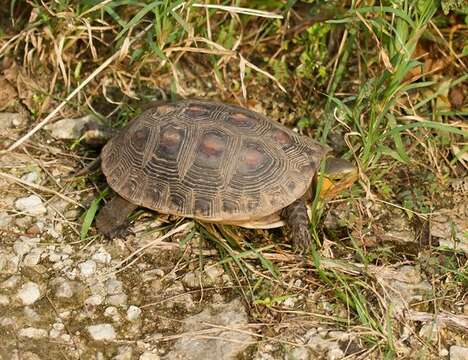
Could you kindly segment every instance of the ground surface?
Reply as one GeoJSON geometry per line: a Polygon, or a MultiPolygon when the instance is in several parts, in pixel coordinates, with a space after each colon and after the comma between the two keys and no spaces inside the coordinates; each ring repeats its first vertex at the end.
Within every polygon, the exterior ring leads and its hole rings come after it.
{"type": "MultiPolygon", "coordinates": [[[[362,110],[363,123],[357,129],[333,107],[334,120],[328,139],[336,154],[354,158],[361,166],[361,180],[351,189],[326,205],[319,204],[311,216],[321,219],[312,229],[318,245],[306,259],[293,254],[282,231],[246,231],[230,227],[215,227],[142,210],[132,215],[132,235],[111,241],[102,238],[89,223],[106,184],[100,172],[78,177],[74,175],[99,153],[79,140],[84,124],[90,121],[88,105],[117,127],[147,102],[140,99],[116,106],[112,98],[134,96],[152,69],[141,70],[141,80],[128,80],[133,63],[119,63],[100,79],[104,90],[92,83],[84,89],[73,105],[64,107],[47,125],[13,149],[9,147],[61,103],[69,76],[62,66],[75,69],[72,57],[63,59],[55,75],[32,66],[36,56],[49,53],[30,37],[22,43],[7,31],[0,45],[32,43],[36,53],[24,49],[24,62],[14,48],[3,47],[0,81],[0,301],[0,359],[377,359],[386,358],[459,360],[468,358],[468,296],[467,292],[468,216],[468,180],[464,147],[467,139],[455,132],[423,129],[405,132],[402,143],[383,141],[386,151],[366,163],[366,145],[354,139],[365,134],[360,132],[370,114],[362,110]]],[[[310,99],[303,89],[316,86],[325,92],[327,84],[312,84],[295,73],[289,76],[286,95],[267,75],[247,73],[248,87],[244,89],[238,67],[225,67],[209,77],[196,51],[193,57],[182,58],[176,72],[162,69],[155,86],[167,95],[171,87],[184,96],[205,97],[240,103],[311,136],[320,137],[315,116],[323,120],[323,101],[310,99]],[[232,82],[217,83],[219,75],[232,82]],[[248,91],[246,101],[242,100],[243,89],[248,91]]],[[[391,111],[400,120],[426,121],[418,105],[421,99],[432,97],[432,107],[441,102],[452,112],[440,121],[465,131],[466,85],[446,86],[466,71],[466,65],[454,58],[451,70],[430,69],[433,59],[422,58],[435,84],[423,91],[404,93],[391,111]],[[403,112],[413,106],[415,113],[403,112]]],[[[336,97],[341,99],[360,88],[358,66],[353,61],[336,97]]],[[[303,60],[304,47],[319,51],[310,44],[295,44],[283,61],[303,60]]],[[[272,55],[272,49],[260,44],[250,60],[272,55]]],[[[35,27],[30,36],[39,38],[42,33],[35,27]]],[[[302,2],[294,11],[303,14],[302,2]]],[[[268,62],[272,74],[277,63],[268,62]]],[[[222,50],[212,46],[211,55],[222,50]]],[[[281,79],[281,68],[274,75],[281,79]]]]}

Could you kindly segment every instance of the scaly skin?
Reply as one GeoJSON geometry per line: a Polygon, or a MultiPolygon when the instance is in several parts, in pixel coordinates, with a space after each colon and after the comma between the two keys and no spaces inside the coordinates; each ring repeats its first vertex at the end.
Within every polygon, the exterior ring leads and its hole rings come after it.
{"type": "Polygon", "coordinates": [[[111,239],[117,237],[124,237],[129,234],[128,225],[128,216],[138,207],[116,194],[99,212],[96,218],[96,225],[100,233],[111,239]]]}
{"type": "Polygon", "coordinates": [[[300,253],[305,253],[310,249],[312,240],[309,229],[309,220],[304,198],[300,198],[284,209],[282,215],[284,218],[289,229],[290,237],[291,238],[294,251],[300,253]]]}

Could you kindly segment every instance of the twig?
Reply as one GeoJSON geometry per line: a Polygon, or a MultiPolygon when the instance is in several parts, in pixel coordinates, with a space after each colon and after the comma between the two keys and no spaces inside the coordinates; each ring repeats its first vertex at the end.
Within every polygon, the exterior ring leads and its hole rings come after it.
{"type": "Polygon", "coordinates": [[[17,183],[19,183],[25,186],[28,186],[37,190],[44,192],[53,194],[68,202],[69,202],[82,208],[86,208],[84,206],[75,200],[54,190],[50,189],[46,187],[29,182],[23,180],[12,175],[6,173],[0,172],[0,176],[7,179],[17,183]]]}
{"type": "MultiPolygon", "coordinates": [[[[11,151],[19,146],[33,135],[51,120],[61,109],[91,81],[101,72],[108,66],[116,59],[120,57],[122,49],[119,49],[95,70],[73,91],[68,95],[66,99],[59,104],[50,114],[27,133],[19,139],[12,144],[6,151],[11,151]]],[[[130,42],[131,45],[134,42],[150,29],[153,25],[151,24],[135,36],[130,42]]]]}

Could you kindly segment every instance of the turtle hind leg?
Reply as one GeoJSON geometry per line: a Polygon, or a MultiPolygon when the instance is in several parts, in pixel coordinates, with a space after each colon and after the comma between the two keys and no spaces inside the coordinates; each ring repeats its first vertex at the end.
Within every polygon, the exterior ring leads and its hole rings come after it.
{"type": "Polygon", "coordinates": [[[289,229],[289,235],[292,241],[293,248],[295,252],[304,253],[308,251],[312,244],[312,240],[309,229],[309,220],[304,198],[300,198],[291,204],[283,210],[282,214],[289,229]]]}
{"type": "Polygon", "coordinates": [[[129,234],[128,225],[129,227],[128,217],[137,207],[137,205],[131,203],[118,195],[115,195],[99,212],[96,218],[96,225],[99,232],[108,238],[124,237],[129,234]]]}

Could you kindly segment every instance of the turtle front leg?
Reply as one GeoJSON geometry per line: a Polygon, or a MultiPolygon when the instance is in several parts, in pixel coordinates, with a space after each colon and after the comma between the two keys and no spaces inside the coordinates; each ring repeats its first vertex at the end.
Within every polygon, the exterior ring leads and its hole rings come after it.
{"type": "Polygon", "coordinates": [[[128,234],[128,216],[138,207],[118,195],[115,195],[99,212],[96,218],[96,225],[99,232],[108,238],[123,237],[128,234]]]}
{"type": "Polygon", "coordinates": [[[300,198],[284,209],[282,214],[289,229],[289,234],[292,241],[293,248],[295,252],[303,253],[308,251],[311,246],[312,240],[309,229],[309,220],[304,198],[300,198]]]}

